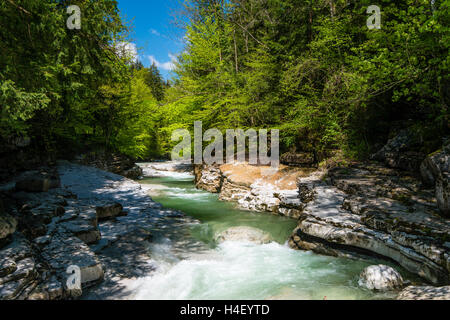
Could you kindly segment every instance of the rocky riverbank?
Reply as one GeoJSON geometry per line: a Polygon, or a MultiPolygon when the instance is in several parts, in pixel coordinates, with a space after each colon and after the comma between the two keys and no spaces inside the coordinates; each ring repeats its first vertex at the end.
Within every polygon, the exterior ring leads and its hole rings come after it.
{"type": "MultiPolygon", "coordinates": [[[[375,162],[356,163],[349,165],[320,170],[304,170],[283,166],[280,171],[274,174],[266,167],[254,167],[247,164],[231,164],[219,166],[195,166],[196,187],[220,194],[221,200],[236,201],[240,207],[257,211],[265,211],[298,219],[298,226],[293,233],[288,245],[295,249],[310,250],[321,254],[354,258],[368,255],[382,257],[396,262],[407,270],[420,276],[426,281],[435,285],[445,285],[450,283],[450,221],[446,218],[448,205],[448,176],[449,146],[425,159],[421,166],[422,176],[375,162]],[[422,182],[428,178],[429,183],[422,182]]],[[[394,158],[392,146],[383,156],[394,158]]],[[[412,297],[411,293],[402,297],[412,297]]]]}
{"type": "Polygon", "coordinates": [[[113,299],[124,299],[130,295],[126,285],[126,280],[147,275],[155,268],[149,261],[147,243],[160,226],[169,227],[186,219],[181,212],[163,209],[161,205],[153,201],[138,183],[120,176],[94,168],[61,161],[56,168],[46,168],[25,174],[1,186],[2,210],[0,217],[0,300],[5,299],[55,300],[76,298],[82,295],[87,298],[113,299]],[[68,287],[67,282],[69,275],[67,271],[70,266],[78,266],[81,271],[82,291],[68,287]]]}

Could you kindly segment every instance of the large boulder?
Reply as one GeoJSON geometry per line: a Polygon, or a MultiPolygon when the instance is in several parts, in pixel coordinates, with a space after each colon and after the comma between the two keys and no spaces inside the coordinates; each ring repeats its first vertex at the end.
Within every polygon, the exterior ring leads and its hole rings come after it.
{"type": "Polygon", "coordinates": [[[310,153],[299,153],[290,152],[283,154],[280,158],[280,162],[283,164],[291,166],[307,167],[311,167],[317,164],[317,162],[314,156],[314,154],[310,153]]]}
{"type": "Polygon", "coordinates": [[[195,165],[194,167],[195,183],[197,188],[200,189],[205,190],[212,193],[219,193],[222,188],[224,178],[222,173],[219,167],[215,165],[195,165]]]}
{"type": "Polygon", "coordinates": [[[441,177],[443,173],[450,173],[450,144],[449,144],[443,148],[443,149],[433,153],[426,158],[422,163],[420,169],[423,182],[426,186],[431,187],[435,186],[437,180],[441,177]]]}
{"type": "Polygon", "coordinates": [[[443,148],[443,149],[432,154],[424,160],[421,166],[421,173],[423,182],[427,187],[435,186],[437,203],[440,210],[445,216],[450,216],[450,204],[449,200],[450,194],[450,143],[443,148]]]}
{"type": "Polygon", "coordinates": [[[53,172],[53,173],[45,171],[38,172],[33,170],[32,172],[28,172],[21,176],[17,182],[15,187],[17,191],[33,192],[46,192],[50,189],[56,188],[60,187],[60,179],[57,173],[53,172]]]}
{"type": "Polygon", "coordinates": [[[238,227],[233,227],[226,230],[222,232],[216,236],[216,242],[221,243],[226,241],[243,242],[250,242],[258,244],[264,244],[272,242],[271,236],[265,232],[256,228],[240,226],[238,227]]]}
{"type": "Polygon", "coordinates": [[[120,216],[124,215],[123,211],[123,207],[121,204],[117,203],[113,203],[111,204],[107,204],[100,206],[96,207],[96,211],[98,219],[100,220],[111,219],[120,216]]]}
{"type": "Polygon", "coordinates": [[[136,180],[143,176],[143,170],[140,166],[136,165],[135,164],[132,168],[125,170],[120,174],[130,179],[136,180]]]}
{"type": "Polygon", "coordinates": [[[401,275],[394,269],[388,266],[384,265],[375,265],[367,267],[361,274],[359,282],[360,286],[366,287],[371,290],[385,291],[399,289],[403,286],[403,279],[401,275]]]}
{"type": "Polygon", "coordinates": [[[17,223],[16,219],[11,216],[7,214],[1,214],[0,212],[0,240],[1,240],[7,237],[15,232],[17,227],[17,223]]]}
{"type": "Polygon", "coordinates": [[[376,160],[385,163],[388,167],[414,172],[418,171],[422,162],[426,155],[416,151],[421,145],[421,136],[412,129],[406,129],[404,130],[400,131],[398,135],[388,141],[386,145],[379,151],[371,156],[372,160],[376,160]]]}
{"type": "Polygon", "coordinates": [[[447,217],[450,217],[450,175],[449,173],[445,173],[437,180],[436,187],[436,197],[438,206],[442,214],[447,217]]]}

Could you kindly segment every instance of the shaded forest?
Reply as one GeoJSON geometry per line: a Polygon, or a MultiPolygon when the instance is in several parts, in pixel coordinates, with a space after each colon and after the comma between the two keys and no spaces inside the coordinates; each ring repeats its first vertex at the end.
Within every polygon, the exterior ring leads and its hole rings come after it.
{"type": "Polygon", "coordinates": [[[449,134],[449,88],[450,0],[423,0],[379,1],[382,13],[381,29],[368,30],[366,8],[373,3],[365,0],[201,0],[183,1],[182,18],[186,45],[176,64],[173,78],[169,82],[163,79],[155,65],[146,68],[126,50],[130,32],[129,27],[121,18],[116,1],[108,0],[91,1],[3,0],[0,4],[0,126],[2,153],[7,154],[23,145],[37,153],[60,157],[86,150],[102,149],[125,154],[135,159],[151,159],[167,157],[175,143],[170,140],[173,130],[181,128],[193,129],[194,120],[202,120],[204,128],[280,129],[282,152],[314,152],[324,159],[338,152],[346,158],[366,158],[401,129],[413,130],[421,137],[420,152],[431,153],[441,146],[443,137],[449,134]],[[66,9],[69,4],[77,4],[83,13],[82,30],[69,30],[66,26],[67,14],[66,9]]]}

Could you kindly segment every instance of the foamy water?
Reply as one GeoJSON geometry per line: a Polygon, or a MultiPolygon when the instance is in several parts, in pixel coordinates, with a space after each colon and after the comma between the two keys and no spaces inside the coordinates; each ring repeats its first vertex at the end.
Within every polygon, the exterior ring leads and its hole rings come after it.
{"type": "Polygon", "coordinates": [[[293,220],[272,215],[248,212],[236,209],[232,204],[219,201],[217,196],[203,191],[196,190],[190,177],[184,173],[179,175],[173,172],[164,172],[156,178],[148,178],[141,182],[155,200],[170,208],[181,210],[202,222],[192,228],[189,236],[205,243],[207,249],[197,253],[186,250],[186,254],[179,255],[180,245],[174,251],[174,244],[167,238],[154,239],[149,249],[152,262],[158,269],[149,276],[134,281],[132,287],[134,299],[142,300],[219,299],[233,300],[262,299],[361,299],[394,298],[393,294],[377,294],[358,286],[359,275],[364,268],[380,261],[359,261],[318,255],[310,252],[296,251],[289,248],[285,243],[297,223],[293,220]],[[225,242],[217,246],[213,240],[216,234],[230,227],[243,225],[258,228],[271,234],[275,241],[269,244],[261,245],[242,242],[225,242]]]}
{"type": "Polygon", "coordinates": [[[239,242],[225,242],[204,256],[166,264],[151,277],[139,279],[135,284],[135,299],[142,300],[154,300],[167,299],[171,300],[194,299],[242,300],[251,299],[366,299],[374,297],[372,293],[358,286],[358,273],[366,264],[331,258],[317,255],[307,252],[298,252],[276,243],[261,245],[239,242]]]}

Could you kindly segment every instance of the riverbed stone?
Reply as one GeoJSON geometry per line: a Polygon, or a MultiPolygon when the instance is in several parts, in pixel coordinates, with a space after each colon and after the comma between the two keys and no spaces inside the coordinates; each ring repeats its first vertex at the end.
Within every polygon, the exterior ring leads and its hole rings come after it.
{"type": "Polygon", "coordinates": [[[16,191],[35,192],[46,192],[50,189],[54,188],[58,188],[60,185],[60,180],[57,174],[44,171],[38,172],[40,171],[31,171],[22,175],[16,183],[16,191]]]}
{"type": "Polygon", "coordinates": [[[8,214],[4,213],[5,214],[0,214],[0,240],[5,238],[9,236],[15,232],[17,227],[17,220],[13,217],[8,214]]]}
{"type": "Polygon", "coordinates": [[[42,256],[52,269],[56,271],[58,278],[65,284],[69,276],[66,272],[70,266],[78,266],[81,270],[81,283],[85,284],[98,281],[103,278],[103,268],[99,260],[86,244],[76,237],[68,237],[58,234],[56,234],[48,245],[42,249],[42,256]]]}
{"type": "Polygon", "coordinates": [[[447,217],[448,219],[450,216],[450,173],[442,173],[437,180],[436,187],[436,196],[437,202],[439,209],[443,216],[447,217]]]}
{"type": "Polygon", "coordinates": [[[257,228],[240,226],[241,227],[233,227],[226,230],[222,232],[216,236],[216,241],[220,243],[227,241],[244,242],[250,242],[258,244],[264,244],[272,242],[273,240],[269,234],[257,228]]]}
{"type": "Polygon", "coordinates": [[[110,203],[112,204],[107,204],[100,206],[96,207],[97,216],[99,220],[110,219],[123,215],[123,206],[119,203],[110,203]]]}
{"type": "Polygon", "coordinates": [[[101,234],[97,227],[92,225],[89,221],[81,219],[65,222],[60,224],[60,227],[74,235],[85,243],[90,244],[95,243],[101,239],[101,234]]]}
{"type": "Polygon", "coordinates": [[[223,182],[223,178],[222,173],[218,165],[195,165],[194,168],[195,183],[197,188],[213,193],[217,193],[221,192],[223,182]]]}
{"type": "Polygon", "coordinates": [[[7,258],[8,259],[1,260],[0,263],[0,278],[4,277],[12,273],[17,270],[17,266],[15,262],[15,261],[12,260],[7,258]]]}
{"type": "Polygon", "coordinates": [[[371,290],[385,291],[398,289],[402,287],[404,282],[402,277],[396,270],[391,267],[384,265],[375,265],[367,267],[361,274],[359,282],[360,286],[366,287],[371,290]]]}
{"type": "Polygon", "coordinates": [[[422,163],[420,169],[422,180],[425,185],[429,187],[434,187],[436,183],[438,178],[444,173],[450,173],[450,143],[443,148],[429,155],[422,163]]]}
{"type": "Polygon", "coordinates": [[[439,287],[425,286],[409,286],[402,291],[397,298],[397,300],[415,300],[413,301],[420,300],[450,300],[450,286],[439,287]]]}
{"type": "Polygon", "coordinates": [[[285,164],[291,166],[307,167],[314,166],[317,162],[315,158],[313,153],[301,152],[290,152],[283,154],[280,158],[280,163],[285,164]]]}
{"type": "Polygon", "coordinates": [[[409,128],[400,131],[397,135],[388,141],[384,147],[372,156],[373,160],[381,161],[389,167],[414,172],[418,171],[422,162],[425,157],[425,155],[420,152],[416,151],[421,144],[421,139],[420,134],[413,129],[409,128]]]}
{"type": "Polygon", "coordinates": [[[130,179],[136,180],[143,176],[143,170],[140,166],[136,165],[135,164],[132,168],[125,170],[122,173],[122,175],[130,179]]]}

